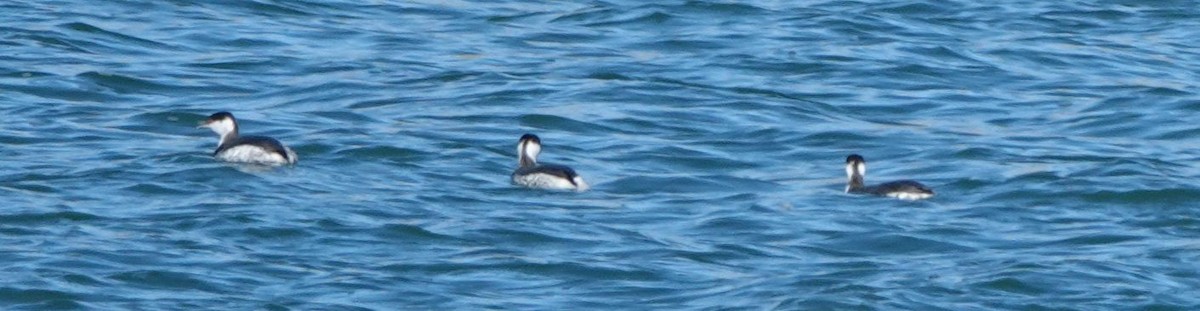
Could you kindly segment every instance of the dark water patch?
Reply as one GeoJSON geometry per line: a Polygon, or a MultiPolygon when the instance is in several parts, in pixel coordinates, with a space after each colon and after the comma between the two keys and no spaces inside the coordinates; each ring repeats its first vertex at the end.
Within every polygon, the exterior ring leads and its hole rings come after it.
{"type": "Polygon", "coordinates": [[[235,93],[251,93],[252,90],[238,87],[222,85],[208,86],[189,86],[165,84],[121,74],[89,71],[79,74],[78,77],[102,87],[120,94],[145,94],[176,95],[181,92],[212,92],[235,93]]]}
{"type": "Polygon", "coordinates": [[[0,73],[0,77],[18,79],[32,79],[39,78],[52,77],[57,76],[51,73],[38,71],[26,70],[20,70],[4,68],[0,68],[4,71],[0,73]]]}
{"type": "Polygon", "coordinates": [[[691,11],[694,13],[723,15],[734,15],[757,16],[763,14],[770,13],[769,11],[761,7],[750,4],[742,3],[718,3],[703,1],[687,1],[684,5],[678,8],[691,11]]]}
{"type": "Polygon", "coordinates": [[[521,40],[527,43],[541,44],[548,43],[570,44],[575,43],[582,43],[599,41],[605,38],[604,36],[587,34],[554,33],[538,33],[522,37],[521,40]]]}
{"type": "MultiPolygon", "coordinates": [[[[604,132],[610,128],[596,125],[595,123],[582,121],[567,117],[541,114],[524,114],[519,117],[519,121],[521,126],[539,129],[569,129],[583,133],[593,133],[604,132]]],[[[552,144],[552,142],[545,142],[548,144],[552,144]]]]}
{"type": "Polygon", "coordinates": [[[8,214],[3,217],[0,217],[0,223],[15,225],[23,225],[49,223],[70,222],[85,222],[106,219],[103,217],[86,213],[70,211],[64,211],[60,212],[34,213],[8,214]]]}
{"type": "Polygon", "coordinates": [[[1126,242],[1143,240],[1143,238],[1139,236],[1123,235],[1093,235],[1091,236],[1086,236],[1074,237],[1062,240],[1052,242],[1051,244],[1065,244],[1069,247],[1091,246],[1121,244],[1126,242]]]}
{"type": "Polygon", "coordinates": [[[696,229],[703,231],[725,232],[726,234],[745,233],[753,232],[762,234],[771,230],[756,219],[735,215],[718,215],[697,219],[696,229]]]}
{"type": "Polygon", "coordinates": [[[524,23],[539,22],[546,19],[552,13],[548,12],[527,12],[523,13],[510,15],[506,14],[491,16],[487,17],[488,22],[500,24],[519,24],[524,23]]]}
{"type": "Polygon", "coordinates": [[[41,273],[46,276],[56,276],[66,279],[80,280],[81,282],[90,283],[93,281],[109,285],[106,281],[94,279],[98,276],[94,274],[88,274],[87,278],[80,278],[77,276],[72,276],[72,272],[105,271],[111,271],[115,268],[119,268],[122,264],[117,261],[110,261],[106,262],[100,255],[108,256],[111,255],[120,255],[95,250],[102,247],[93,240],[91,242],[95,247],[86,251],[73,251],[62,258],[47,258],[45,267],[41,273]]]}
{"type": "Polygon", "coordinates": [[[689,260],[698,263],[713,265],[729,265],[730,260],[735,260],[741,258],[746,258],[746,255],[739,252],[731,251],[727,249],[713,249],[715,250],[701,251],[696,251],[678,250],[673,252],[673,256],[689,260]]]}
{"type": "MultiPolygon", "coordinates": [[[[822,62],[792,62],[788,61],[782,62],[772,59],[758,60],[748,57],[732,57],[729,59],[736,59],[751,58],[748,60],[744,60],[734,63],[726,64],[722,65],[733,69],[742,69],[766,72],[775,72],[781,74],[808,75],[829,72],[837,68],[829,64],[822,62]]],[[[752,92],[742,92],[749,94],[752,92]]],[[[822,94],[827,96],[829,94],[822,94]]]]}
{"type": "Polygon", "coordinates": [[[1192,128],[1190,129],[1178,130],[1154,135],[1147,137],[1148,139],[1165,140],[1182,140],[1197,137],[1200,135],[1200,128],[1192,128]]]}
{"type": "Polygon", "coordinates": [[[953,156],[955,158],[967,160],[981,160],[994,159],[1003,156],[1000,150],[997,150],[993,148],[975,147],[970,147],[959,150],[957,150],[953,156]]]}
{"type": "Polygon", "coordinates": [[[90,90],[85,87],[70,87],[43,85],[38,86],[24,85],[0,84],[0,89],[6,89],[50,100],[56,100],[76,102],[103,102],[126,101],[124,97],[104,93],[97,90],[90,90]]]}
{"type": "MultiPolygon", "coordinates": [[[[344,98],[352,96],[353,90],[368,89],[374,87],[369,83],[360,81],[346,80],[336,80],[329,82],[324,82],[289,88],[283,88],[254,95],[255,97],[264,98],[276,98],[276,100],[281,101],[281,106],[285,107],[292,106],[305,106],[317,103],[338,102],[344,98]]],[[[343,69],[354,70],[347,67],[332,70],[341,70],[343,69]]]]}
{"type": "Polygon", "coordinates": [[[719,53],[721,50],[730,47],[714,40],[682,39],[670,39],[668,40],[662,40],[633,45],[627,47],[634,49],[655,50],[666,53],[679,53],[683,52],[702,53],[719,53]]]}
{"type": "Polygon", "coordinates": [[[46,230],[33,229],[17,227],[6,227],[0,226],[0,235],[5,236],[13,237],[24,236],[42,236],[47,234],[46,230]]]}
{"type": "Polygon", "coordinates": [[[1003,77],[1003,71],[972,56],[965,50],[948,47],[944,45],[937,45],[935,46],[920,46],[901,50],[913,54],[932,57],[938,61],[935,67],[923,68],[923,71],[965,72],[972,76],[975,76],[976,82],[989,81],[998,77],[1003,77]],[[998,76],[990,76],[982,73],[986,73],[1001,74],[998,76]]]}
{"type": "Polygon", "coordinates": [[[237,2],[227,3],[224,5],[234,4],[234,6],[239,7],[249,14],[262,17],[270,17],[295,18],[310,17],[315,14],[307,11],[303,6],[309,3],[298,2],[292,3],[268,3],[253,1],[255,2],[237,2]]]}
{"type": "Polygon", "coordinates": [[[484,240],[505,241],[504,245],[523,246],[539,245],[541,247],[553,248],[553,244],[564,247],[576,247],[588,244],[588,241],[556,236],[545,233],[529,231],[530,229],[517,230],[507,229],[484,229],[464,235],[464,238],[474,240],[484,240]]]}
{"type": "Polygon", "coordinates": [[[588,74],[585,78],[590,79],[605,80],[626,81],[630,81],[635,79],[617,72],[612,72],[600,71],[598,72],[592,72],[588,74]]]}
{"type": "Polygon", "coordinates": [[[396,105],[407,104],[412,103],[407,100],[403,99],[394,99],[390,98],[386,99],[369,99],[359,100],[345,108],[359,110],[363,109],[384,108],[390,106],[396,105]]]}
{"type": "Polygon", "coordinates": [[[35,131],[24,131],[22,132],[14,133],[17,135],[0,135],[0,143],[3,143],[7,145],[20,145],[43,144],[50,144],[70,142],[72,141],[61,136],[38,135],[35,131]]]}
{"type": "MultiPolygon", "coordinates": [[[[323,62],[309,65],[306,71],[315,74],[351,74],[367,70],[372,68],[372,66],[365,63],[349,62],[351,63],[343,62],[323,62]]],[[[354,89],[361,89],[365,87],[358,87],[354,89]]]]}
{"type": "Polygon", "coordinates": [[[587,264],[567,261],[563,262],[530,262],[507,260],[503,262],[479,264],[391,264],[380,268],[381,271],[392,271],[409,275],[416,273],[435,275],[459,276],[464,275],[478,275],[491,273],[516,274],[532,277],[547,277],[556,279],[575,280],[586,280],[598,278],[616,281],[653,281],[661,278],[656,273],[644,270],[613,267],[601,267],[594,264],[587,264]]]}
{"type": "Polygon", "coordinates": [[[1104,9],[1086,9],[1082,10],[1054,10],[1042,13],[1039,17],[1048,19],[1059,20],[1072,20],[1078,22],[1089,20],[1098,19],[1110,21],[1117,21],[1134,16],[1132,13],[1120,10],[1104,9]]]}
{"type": "Polygon", "coordinates": [[[1076,132],[1087,135],[1103,137],[1120,136],[1128,136],[1145,130],[1138,126],[1136,121],[1145,117],[1139,114],[1119,113],[1108,113],[1101,115],[1093,115],[1076,118],[1066,121],[1071,124],[1069,128],[1076,132]]]}
{"type": "Polygon", "coordinates": [[[604,122],[610,126],[614,127],[614,131],[620,132],[626,135],[632,135],[658,137],[678,133],[687,127],[676,123],[663,123],[651,118],[629,117],[620,118],[604,120],[604,122]]]}
{"type": "Polygon", "coordinates": [[[1192,100],[1183,100],[1178,102],[1173,108],[1188,111],[1200,111],[1200,99],[1194,99],[1192,100]]]}
{"type": "Polygon", "coordinates": [[[836,130],[829,131],[822,131],[804,136],[801,140],[806,145],[814,147],[829,147],[840,146],[846,141],[869,142],[873,141],[872,137],[864,135],[864,133],[854,131],[836,130]]]}
{"type": "Polygon", "coordinates": [[[486,91],[475,99],[469,100],[461,104],[471,106],[507,106],[529,101],[536,101],[555,92],[546,88],[515,88],[506,90],[492,90],[486,91]]]}
{"type": "Polygon", "coordinates": [[[1200,197],[1200,189],[1190,188],[1171,188],[1169,189],[1143,189],[1123,191],[1100,191],[1088,192],[1081,194],[1081,198],[1089,202],[1102,203],[1132,204],[1137,205],[1151,205],[1167,207],[1180,207],[1189,205],[1194,200],[1200,197]]]}
{"type": "Polygon", "coordinates": [[[440,241],[444,242],[449,241],[460,241],[458,237],[450,235],[436,233],[416,225],[396,224],[389,224],[380,228],[378,234],[390,238],[399,238],[403,240],[416,241],[440,241]]]}
{"type": "Polygon", "coordinates": [[[935,5],[931,3],[919,2],[910,2],[906,3],[900,3],[888,4],[871,8],[867,13],[882,14],[892,14],[922,18],[929,18],[945,14],[953,13],[955,8],[951,7],[954,4],[946,5],[935,5]]]}
{"type": "Polygon", "coordinates": [[[75,274],[68,274],[61,276],[62,280],[76,285],[87,286],[91,286],[96,287],[110,285],[107,283],[99,280],[93,277],[87,275],[75,274]]]}
{"type": "Polygon", "coordinates": [[[55,193],[59,192],[57,188],[47,185],[33,184],[19,183],[15,183],[17,184],[0,185],[0,187],[6,188],[10,190],[25,192],[29,192],[45,194],[55,193]]]}
{"type": "Polygon", "coordinates": [[[1142,94],[1149,95],[1157,97],[1170,98],[1183,98],[1195,96],[1195,92],[1184,89],[1169,87],[1163,87],[1159,86],[1157,87],[1147,87],[1143,88],[1140,92],[1142,94]]]}
{"type": "Polygon", "coordinates": [[[860,236],[844,237],[829,242],[821,243],[827,248],[833,248],[855,253],[880,255],[889,254],[930,253],[960,253],[972,251],[972,248],[951,243],[901,234],[865,234],[860,236]]]}
{"type": "Polygon", "coordinates": [[[774,305],[772,309],[778,310],[801,309],[810,308],[826,310],[873,310],[869,305],[856,301],[849,301],[839,298],[787,298],[774,305]]]}
{"type": "Polygon", "coordinates": [[[388,16],[401,16],[428,17],[434,20],[457,20],[465,18],[473,17],[462,10],[458,10],[451,6],[437,5],[428,6],[412,5],[382,5],[377,7],[381,10],[389,12],[388,16]]]}
{"type": "Polygon", "coordinates": [[[1027,296],[1033,296],[1045,293],[1048,289],[1037,286],[1037,284],[1030,284],[1030,283],[1017,278],[1009,277],[1002,277],[992,280],[971,284],[971,286],[987,290],[998,291],[1027,296]]]}
{"type": "Polygon", "coordinates": [[[508,270],[532,276],[542,276],[559,278],[578,279],[586,280],[600,277],[610,280],[639,281],[653,281],[661,278],[655,273],[641,269],[610,267],[600,267],[593,264],[588,264],[573,262],[553,262],[551,263],[516,263],[492,265],[488,268],[503,270],[508,270]]]}
{"type": "Polygon", "coordinates": [[[1185,235],[1189,232],[1195,232],[1200,231],[1200,218],[1194,218],[1190,215],[1174,215],[1158,217],[1159,212],[1155,211],[1148,212],[1155,217],[1132,219],[1127,221],[1135,223],[1137,227],[1145,228],[1174,235],[1185,235]]]}
{"type": "Polygon", "coordinates": [[[193,135],[201,133],[208,133],[208,129],[197,129],[196,127],[202,119],[208,116],[190,113],[174,111],[157,111],[140,113],[127,118],[124,123],[116,128],[132,132],[145,133],[157,133],[179,135],[193,135]]]}
{"type": "MultiPolygon", "coordinates": [[[[325,129],[311,133],[316,137],[368,137],[371,133],[365,131],[361,128],[357,127],[339,127],[335,128],[325,129]]],[[[322,147],[319,150],[327,152],[336,146],[319,145],[322,147]]]]}
{"type": "Polygon", "coordinates": [[[161,270],[138,270],[109,275],[107,277],[124,283],[131,286],[160,290],[176,290],[189,291],[193,290],[218,294],[228,292],[220,287],[205,281],[190,273],[161,270]]]}
{"type": "Polygon", "coordinates": [[[73,40],[65,39],[66,35],[50,31],[45,32],[31,33],[17,35],[10,37],[19,41],[24,41],[26,40],[36,42],[37,45],[61,49],[66,51],[83,54],[97,54],[88,48],[90,45],[85,42],[80,42],[73,40]]]}
{"type": "Polygon", "coordinates": [[[391,81],[392,83],[400,85],[408,85],[415,88],[425,86],[440,86],[445,83],[449,83],[478,78],[486,74],[482,72],[457,71],[451,70],[443,70],[431,75],[417,78],[409,78],[398,81],[391,81]]]}
{"type": "MultiPolygon", "coordinates": [[[[152,40],[145,39],[107,30],[101,28],[87,23],[79,22],[72,22],[59,25],[59,27],[79,32],[100,36],[104,38],[113,39],[126,44],[149,48],[164,49],[172,48],[169,45],[152,40]]],[[[142,54],[146,54],[134,49],[121,49],[127,53],[142,54]]]]}
{"type": "Polygon", "coordinates": [[[191,193],[190,190],[179,189],[166,187],[158,184],[150,184],[142,183],[123,188],[121,189],[143,195],[178,195],[191,193]]]}
{"type": "MultiPolygon", "coordinates": [[[[237,37],[231,38],[222,36],[220,37],[210,37],[206,34],[197,34],[201,38],[196,38],[195,41],[208,42],[215,42],[214,45],[235,48],[244,48],[248,49],[255,48],[276,48],[289,46],[286,43],[273,40],[250,38],[245,38],[237,37]]],[[[274,62],[279,62],[282,60],[296,60],[293,58],[285,56],[281,57],[276,57],[271,60],[274,62]]],[[[281,62],[282,65],[291,62],[281,62]]]]}
{"type": "Polygon", "coordinates": [[[26,289],[10,287],[0,287],[0,301],[11,306],[22,305],[28,307],[38,306],[51,308],[79,309],[84,307],[77,302],[83,298],[80,295],[73,293],[56,290],[38,289],[26,289]]]}
{"type": "Polygon", "coordinates": [[[619,11],[611,8],[605,7],[601,3],[587,8],[580,9],[557,16],[549,21],[549,23],[580,23],[599,20],[603,20],[617,15],[619,11]]]}
{"type": "Polygon", "coordinates": [[[583,25],[589,27],[609,27],[626,26],[649,25],[661,24],[672,20],[673,15],[665,12],[654,11],[632,16],[626,15],[619,17],[605,19],[604,21],[587,23],[583,25]]]}
{"type": "Polygon", "coordinates": [[[353,124],[374,123],[379,121],[367,115],[345,111],[318,111],[311,114],[329,119],[332,121],[343,122],[353,124]]]}
{"type": "Polygon", "coordinates": [[[302,238],[312,237],[313,233],[308,230],[297,228],[267,227],[257,227],[240,230],[234,235],[241,236],[245,236],[251,238],[277,240],[290,240],[302,238]]]}
{"type": "Polygon", "coordinates": [[[677,170],[682,169],[694,169],[718,171],[726,170],[752,168],[755,164],[728,157],[723,157],[717,154],[700,150],[699,148],[691,147],[663,147],[643,152],[639,156],[639,161],[664,162],[668,163],[677,170]]]}
{"type": "Polygon", "coordinates": [[[268,59],[244,57],[236,60],[204,60],[199,62],[187,63],[184,66],[206,69],[224,70],[245,72],[254,71],[267,71],[282,67],[296,61],[295,59],[268,59]]]}
{"type": "Polygon", "coordinates": [[[674,193],[700,193],[734,191],[738,189],[752,189],[775,188],[777,184],[749,179],[743,179],[725,176],[679,176],[673,177],[633,176],[631,177],[623,177],[605,184],[609,191],[618,194],[674,193]]]}
{"type": "Polygon", "coordinates": [[[418,150],[386,146],[369,146],[367,147],[353,148],[337,151],[336,154],[342,157],[362,160],[363,159],[380,159],[397,163],[406,163],[428,157],[431,154],[418,150]]]}

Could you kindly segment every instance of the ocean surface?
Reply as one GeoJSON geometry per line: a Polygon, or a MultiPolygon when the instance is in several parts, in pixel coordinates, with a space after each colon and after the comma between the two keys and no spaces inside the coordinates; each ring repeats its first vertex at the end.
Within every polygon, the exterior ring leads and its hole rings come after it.
{"type": "Polygon", "coordinates": [[[0,2],[0,305],[4,310],[725,310],[1200,310],[1200,5],[1195,1],[550,1],[21,0],[0,2]],[[221,163],[210,157],[218,138],[196,122],[223,109],[240,118],[242,133],[275,136],[300,154],[297,166],[269,168],[221,163]],[[541,161],[573,166],[594,188],[584,193],[525,190],[510,184],[518,136],[537,133],[544,143],[541,161]],[[854,152],[869,160],[867,184],[914,178],[936,189],[935,198],[915,202],[845,194],[844,158],[854,152]]]}

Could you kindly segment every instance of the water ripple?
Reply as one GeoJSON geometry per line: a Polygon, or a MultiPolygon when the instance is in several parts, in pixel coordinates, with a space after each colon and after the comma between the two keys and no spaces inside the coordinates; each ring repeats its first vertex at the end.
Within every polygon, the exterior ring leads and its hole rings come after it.
{"type": "Polygon", "coordinates": [[[7,121],[0,129],[0,254],[1,304],[13,309],[349,309],[647,309],[1150,309],[1189,310],[1199,307],[1196,241],[1200,223],[1191,202],[1198,197],[1194,113],[1200,110],[1197,10],[1167,2],[1062,3],[872,2],[846,1],[796,2],[442,2],[360,3],[351,1],[1,2],[0,111],[7,121]],[[301,154],[297,166],[268,168],[214,162],[210,155],[218,138],[195,123],[219,109],[237,113],[243,133],[274,136],[301,154]],[[540,161],[571,165],[594,186],[586,193],[528,191],[509,184],[516,162],[516,138],[534,132],[546,143],[540,161]],[[938,190],[932,201],[908,202],[844,194],[843,159],[852,152],[871,159],[868,183],[914,178],[938,190]]]}

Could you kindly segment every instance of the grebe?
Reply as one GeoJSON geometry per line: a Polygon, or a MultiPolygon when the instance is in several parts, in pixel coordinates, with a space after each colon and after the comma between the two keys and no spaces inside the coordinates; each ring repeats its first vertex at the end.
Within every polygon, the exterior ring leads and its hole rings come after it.
{"type": "Polygon", "coordinates": [[[849,180],[846,189],[846,193],[869,194],[890,197],[907,200],[919,200],[931,197],[935,194],[932,189],[916,181],[908,180],[893,181],[873,186],[864,186],[864,177],[866,168],[865,164],[865,160],[861,155],[853,154],[846,158],[846,172],[849,180]]]}
{"type": "Polygon", "coordinates": [[[229,162],[253,163],[273,165],[292,164],[297,163],[297,156],[293,150],[285,146],[274,138],[262,136],[240,136],[237,121],[231,113],[222,111],[213,114],[201,122],[198,128],[209,128],[220,136],[219,144],[213,155],[218,159],[229,162]]]}
{"type": "Polygon", "coordinates": [[[518,158],[519,166],[511,175],[512,183],[531,188],[584,191],[589,188],[588,184],[572,169],[566,166],[551,164],[537,164],[537,158],[541,149],[541,142],[537,135],[525,134],[520,138],[518,146],[518,158]]]}

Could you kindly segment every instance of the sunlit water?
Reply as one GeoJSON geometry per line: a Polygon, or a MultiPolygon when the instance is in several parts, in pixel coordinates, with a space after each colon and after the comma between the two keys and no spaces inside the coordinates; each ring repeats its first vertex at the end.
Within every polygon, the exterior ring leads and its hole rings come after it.
{"type": "Polygon", "coordinates": [[[606,2],[146,1],[69,1],[0,2],[0,305],[5,309],[271,310],[638,309],[985,310],[1200,310],[1200,143],[1200,89],[1200,8],[1190,1],[1001,1],[816,2],[760,1],[743,3],[610,1],[606,2]],[[275,136],[299,152],[299,165],[269,170],[219,163],[210,157],[218,138],[195,123],[220,109],[238,115],[244,133],[275,136]],[[542,161],[571,165],[594,186],[586,193],[531,191],[510,185],[518,137],[527,131],[543,137],[542,161]],[[843,161],[852,152],[869,159],[868,184],[909,177],[938,191],[932,200],[913,202],[845,195],[843,161]]]}

